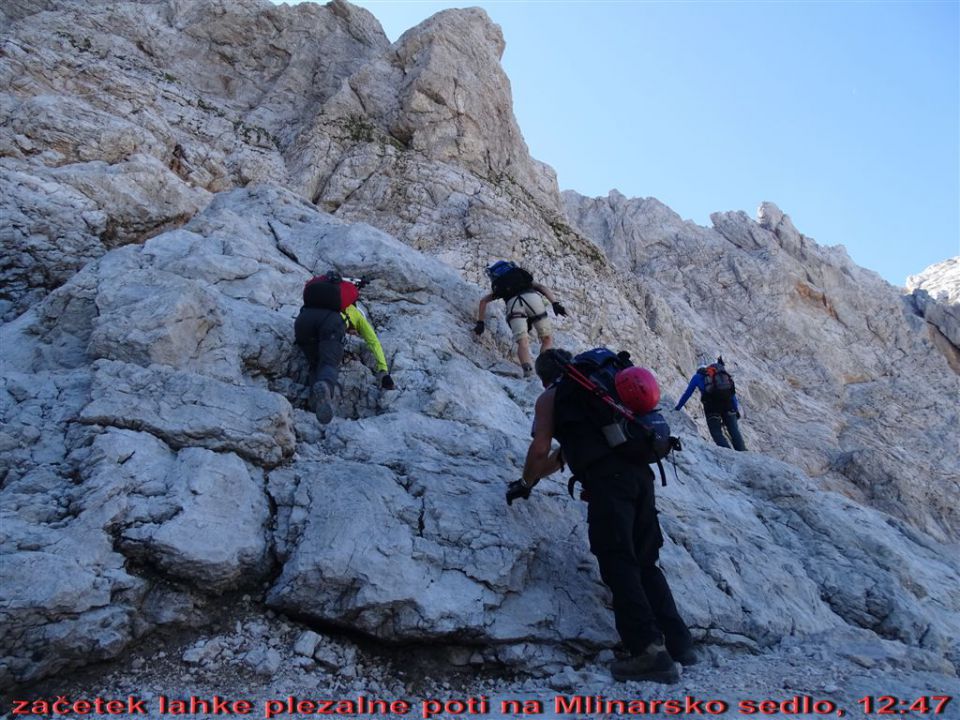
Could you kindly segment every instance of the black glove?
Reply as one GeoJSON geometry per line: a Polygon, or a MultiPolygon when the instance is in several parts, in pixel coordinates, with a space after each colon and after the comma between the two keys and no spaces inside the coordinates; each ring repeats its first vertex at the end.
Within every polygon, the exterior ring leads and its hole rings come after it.
{"type": "Polygon", "coordinates": [[[482,320],[478,320],[475,325],[474,332],[479,336],[484,332],[485,328],[485,322],[482,320]]]}
{"type": "Polygon", "coordinates": [[[567,312],[563,305],[559,301],[552,303],[552,307],[553,311],[556,316],[567,316],[567,312]]]}
{"type": "MultiPolygon", "coordinates": [[[[571,476],[568,481],[568,493],[572,499],[574,497],[574,492],[575,486],[580,480],[575,476],[571,476]]],[[[579,495],[579,499],[582,501],[589,502],[589,494],[586,488],[582,486],[579,495]]]]}
{"type": "Polygon", "coordinates": [[[519,498],[526,499],[530,497],[532,488],[526,486],[522,479],[511,482],[508,486],[506,493],[507,504],[511,505],[514,500],[519,498]]]}
{"type": "Polygon", "coordinates": [[[394,382],[392,378],[389,373],[386,373],[381,377],[380,384],[381,389],[388,390],[394,390],[396,387],[394,382]]]}

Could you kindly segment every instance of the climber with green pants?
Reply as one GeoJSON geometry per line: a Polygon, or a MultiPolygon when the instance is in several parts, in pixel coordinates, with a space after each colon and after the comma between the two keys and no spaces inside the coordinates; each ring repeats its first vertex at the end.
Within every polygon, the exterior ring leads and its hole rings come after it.
{"type": "Polygon", "coordinates": [[[295,322],[296,343],[306,355],[309,367],[310,405],[321,425],[332,421],[340,366],[344,353],[343,340],[347,331],[354,331],[362,337],[376,360],[376,370],[382,390],[396,389],[381,344],[371,324],[356,304],[360,288],[366,283],[361,279],[343,278],[334,270],[308,280],[303,289],[303,305],[295,322]]]}

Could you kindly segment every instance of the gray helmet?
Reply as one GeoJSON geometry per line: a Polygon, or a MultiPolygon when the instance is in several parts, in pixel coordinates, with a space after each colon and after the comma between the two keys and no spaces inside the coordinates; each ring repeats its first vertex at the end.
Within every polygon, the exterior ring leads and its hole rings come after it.
{"type": "Polygon", "coordinates": [[[572,356],[570,352],[566,350],[557,348],[552,348],[540,353],[535,362],[535,370],[539,378],[546,384],[552,383],[562,375],[564,367],[572,361],[572,356]]]}

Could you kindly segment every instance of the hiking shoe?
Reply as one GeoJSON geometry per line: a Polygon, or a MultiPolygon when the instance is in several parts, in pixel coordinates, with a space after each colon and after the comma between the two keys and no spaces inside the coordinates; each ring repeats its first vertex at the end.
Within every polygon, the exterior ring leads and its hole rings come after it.
{"type": "Polygon", "coordinates": [[[524,363],[526,364],[522,364],[523,377],[528,378],[532,376],[534,372],[534,366],[528,363],[524,363]]]}
{"type": "Polygon", "coordinates": [[[625,660],[614,661],[611,665],[611,671],[614,679],[618,681],[648,681],[669,684],[679,682],[680,674],[674,662],[663,643],[651,643],[644,651],[625,660]]]}
{"type": "Polygon", "coordinates": [[[324,425],[330,423],[333,417],[334,412],[333,401],[333,394],[330,385],[325,382],[318,382],[313,386],[311,394],[311,399],[316,417],[320,423],[324,425]]]}

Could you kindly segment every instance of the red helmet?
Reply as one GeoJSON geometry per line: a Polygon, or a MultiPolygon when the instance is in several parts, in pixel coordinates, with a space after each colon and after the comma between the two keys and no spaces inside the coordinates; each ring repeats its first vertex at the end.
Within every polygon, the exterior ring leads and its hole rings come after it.
{"type": "Polygon", "coordinates": [[[640,367],[631,367],[618,372],[615,378],[615,387],[620,400],[627,408],[636,413],[643,414],[650,412],[656,407],[660,399],[660,391],[656,378],[650,370],[640,367]]]}

